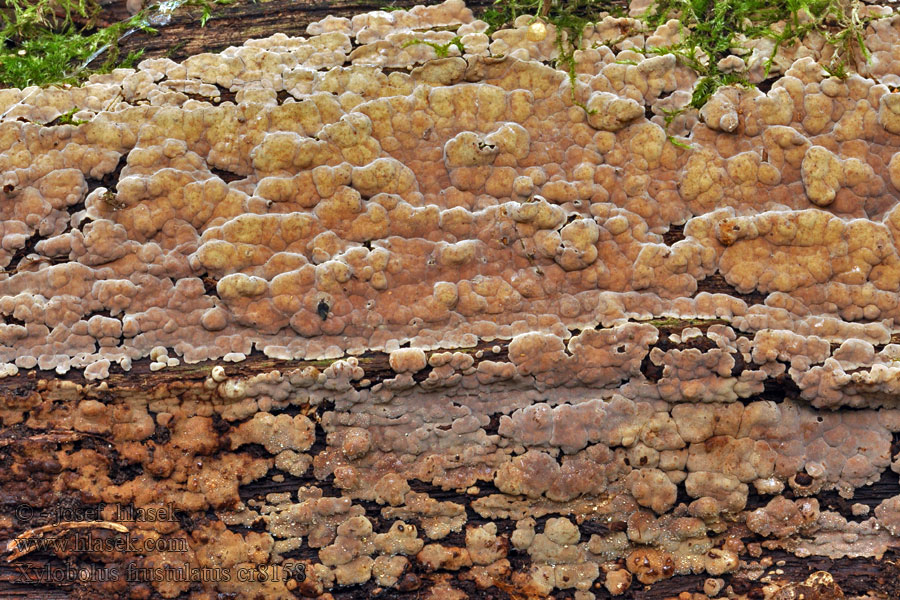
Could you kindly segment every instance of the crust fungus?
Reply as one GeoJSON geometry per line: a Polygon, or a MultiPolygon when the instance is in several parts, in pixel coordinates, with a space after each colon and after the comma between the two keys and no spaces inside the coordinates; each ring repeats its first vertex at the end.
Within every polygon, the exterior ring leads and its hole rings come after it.
{"type": "Polygon", "coordinates": [[[598,92],[591,95],[586,104],[589,115],[588,120],[591,126],[599,130],[615,132],[620,130],[643,113],[643,109],[638,102],[630,98],[624,99],[607,92],[598,92]]]}
{"type": "MultiPolygon", "coordinates": [[[[847,500],[900,462],[893,454],[900,351],[891,341],[900,320],[900,208],[900,102],[895,20],[872,11],[861,34],[874,51],[872,63],[841,80],[822,71],[825,43],[811,34],[793,46],[746,39],[748,53],[718,58],[718,72],[775,79],[768,91],[723,85],[699,111],[689,106],[699,77],[673,56],[645,52],[685,41],[678,20],[649,31],[640,19],[607,16],[586,27],[564,72],[555,25],[522,14],[510,28],[491,32],[458,0],[441,5],[320,20],[301,38],[282,34],[184,60],[151,59],[67,89],[0,90],[0,379],[17,386],[34,370],[84,370],[79,384],[62,379],[53,393],[79,402],[48,402],[43,386],[6,402],[3,420],[56,436],[61,429],[108,439],[118,455],[115,467],[94,441],[60,452],[41,476],[92,501],[171,504],[216,525],[185,532],[198,563],[259,564],[302,554],[306,578],[289,591],[324,598],[336,586],[376,585],[448,598],[462,595],[452,577],[481,588],[501,581],[542,597],[560,588],[583,600],[602,587],[614,596],[685,573],[702,574],[704,595],[721,594],[724,575],[749,568],[747,554],[780,549],[800,555],[877,554],[896,542],[898,497],[883,499],[865,523],[842,517],[804,496],[834,491],[847,500]],[[121,368],[172,383],[124,403],[115,401],[121,368]],[[86,124],[41,126],[74,107],[85,111],[86,124]],[[250,494],[259,480],[276,482],[277,492],[250,494]],[[739,539],[749,531],[765,540],[749,550],[739,539]],[[280,369],[257,373],[260,352],[280,369]]],[[[247,594],[278,597],[272,581],[248,583],[247,594]]],[[[185,589],[151,583],[140,594],[176,595],[185,589]]],[[[204,593],[234,593],[231,587],[212,583],[204,593]]],[[[866,517],[866,504],[855,502],[852,517],[866,517]]]]}

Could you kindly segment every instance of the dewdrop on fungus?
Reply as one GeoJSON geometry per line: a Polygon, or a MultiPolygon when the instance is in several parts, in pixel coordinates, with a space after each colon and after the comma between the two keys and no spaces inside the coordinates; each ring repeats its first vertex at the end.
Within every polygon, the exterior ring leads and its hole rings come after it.
{"type": "Polygon", "coordinates": [[[540,21],[536,21],[528,27],[527,37],[529,41],[538,42],[543,41],[547,35],[547,29],[545,24],[540,21]]]}

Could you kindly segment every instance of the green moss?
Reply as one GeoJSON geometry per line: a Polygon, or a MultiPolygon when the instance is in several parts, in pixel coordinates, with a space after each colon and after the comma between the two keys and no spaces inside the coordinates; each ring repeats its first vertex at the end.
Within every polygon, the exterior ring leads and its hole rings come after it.
{"type": "Polygon", "coordinates": [[[448,58],[450,46],[454,46],[458,48],[461,54],[465,54],[466,50],[461,41],[461,36],[455,36],[450,41],[445,44],[441,44],[421,39],[414,39],[406,41],[402,44],[402,48],[406,48],[415,45],[427,45],[433,48],[438,58],[448,58]]]}
{"type": "Polygon", "coordinates": [[[106,72],[118,66],[128,66],[136,62],[139,52],[122,57],[118,51],[118,40],[127,30],[140,29],[149,30],[141,15],[109,27],[97,29],[93,25],[100,6],[93,0],[8,0],[2,18],[3,22],[0,31],[0,85],[20,87],[58,83],[76,83],[82,81],[92,72],[106,72]],[[87,64],[102,57],[99,67],[88,69],[87,64]]]}
{"type": "MultiPolygon", "coordinates": [[[[869,53],[863,42],[864,29],[871,17],[861,18],[857,12],[859,3],[842,0],[786,0],[775,2],[760,0],[656,0],[640,18],[651,30],[674,18],[682,23],[682,42],[673,46],[643,49],[647,55],[674,54],[681,62],[694,70],[700,76],[689,106],[700,109],[719,87],[730,85],[750,85],[742,73],[722,73],[717,65],[720,60],[732,54],[743,38],[751,39],[768,38],[775,42],[776,49],[798,43],[811,32],[818,32],[839,49],[831,64],[824,67],[833,77],[847,77],[846,65],[855,54],[868,61],[869,53]]],[[[597,21],[607,14],[623,17],[624,5],[600,0],[578,0],[571,2],[556,0],[498,0],[480,17],[490,25],[489,32],[508,26],[520,15],[527,14],[541,18],[557,27],[558,66],[567,72],[572,80],[574,97],[575,64],[574,53],[580,44],[583,30],[587,23],[597,21]]],[[[771,67],[771,57],[766,66],[766,73],[771,67]]]]}
{"type": "Polygon", "coordinates": [[[571,1],[549,0],[496,0],[491,8],[484,11],[480,18],[489,24],[489,33],[511,25],[519,15],[535,15],[554,25],[560,30],[566,32],[570,41],[579,40],[586,23],[599,20],[603,15],[624,16],[626,10],[621,2],[598,0],[575,0],[571,1]]]}
{"type": "Polygon", "coordinates": [[[236,0],[183,0],[179,4],[180,6],[197,7],[201,8],[200,21],[200,26],[204,28],[209,19],[221,16],[213,14],[214,5],[229,5],[235,3],[236,0]]]}
{"type": "Polygon", "coordinates": [[[535,20],[539,17],[556,28],[556,43],[559,54],[555,65],[568,73],[571,85],[572,101],[578,106],[590,113],[584,104],[577,100],[575,91],[576,71],[575,51],[580,47],[584,28],[589,23],[598,21],[607,15],[624,16],[625,9],[621,3],[599,0],[575,0],[571,1],[551,0],[496,0],[493,8],[486,10],[480,18],[489,24],[488,34],[507,26],[511,26],[517,17],[524,14],[533,15],[535,20]]]}
{"type": "MultiPolygon", "coordinates": [[[[6,0],[0,31],[0,86],[23,88],[32,85],[45,85],[67,83],[79,83],[94,73],[110,72],[113,68],[134,66],[143,52],[133,52],[123,56],[119,50],[119,40],[133,31],[156,32],[148,23],[148,16],[159,7],[155,5],[124,21],[102,28],[96,28],[95,23],[100,7],[96,0],[6,0]]],[[[182,0],[176,2],[174,8],[184,6],[201,8],[198,17],[201,26],[216,15],[212,12],[215,5],[231,4],[234,0],[182,0]]]]}
{"type": "Polygon", "coordinates": [[[682,148],[688,150],[693,150],[693,146],[684,141],[681,140],[672,135],[667,133],[667,140],[672,144],[677,147],[682,148]]]}
{"type": "Polygon", "coordinates": [[[96,35],[82,36],[76,33],[54,33],[50,32],[33,39],[24,40],[10,50],[5,48],[0,57],[0,85],[22,88],[32,85],[46,85],[56,83],[78,83],[94,72],[106,72],[118,66],[131,66],[139,59],[140,53],[131,53],[120,61],[119,54],[112,46],[96,35]],[[99,68],[88,70],[85,64],[91,56],[104,48],[111,50],[99,68]]]}
{"type": "Polygon", "coordinates": [[[316,360],[302,361],[306,364],[319,368],[326,368],[330,366],[335,363],[339,359],[320,359],[316,360]]]}
{"type": "Polygon", "coordinates": [[[86,123],[89,121],[74,118],[74,114],[80,110],[78,107],[74,107],[57,117],[52,124],[57,125],[67,125],[65,124],[78,125],[86,123]]]}
{"type": "Polygon", "coordinates": [[[827,65],[822,66],[829,75],[829,76],[844,80],[850,75],[849,74],[846,68],[846,64],[841,60],[837,60],[827,65]]]}
{"type": "Polygon", "coordinates": [[[733,73],[719,73],[716,68],[715,72],[704,76],[697,82],[693,91],[690,106],[697,109],[702,108],[719,87],[731,85],[737,85],[750,86],[749,82],[743,76],[733,73]]]}
{"type": "Polygon", "coordinates": [[[846,77],[845,60],[858,53],[866,61],[870,56],[863,40],[864,27],[873,18],[860,18],[857,12],[858,5],[840,0],[789,0],[778,2],[767,2],[763,0],[657,0],[641,18],[651,29],[677,18],[682,24],[683,42],[670,47],[648,48],[644,51],[651,54],[675,54],[682,63],[692,68],[700,77],[691,100],[691,106],[700,109],[719,87],[729,85],[750,85],[741,73],[722,73],[717,66],[720,60],[732,54],[741,46],[742,38],[750,39],[769,38],[775,42],[775,50],[766,65],[766,74],[770,71],[775,54],[779,48],[799,43],[810,33],[818,32],[838,50],[831,64],[825,68],[837,76],[846,77]]]}

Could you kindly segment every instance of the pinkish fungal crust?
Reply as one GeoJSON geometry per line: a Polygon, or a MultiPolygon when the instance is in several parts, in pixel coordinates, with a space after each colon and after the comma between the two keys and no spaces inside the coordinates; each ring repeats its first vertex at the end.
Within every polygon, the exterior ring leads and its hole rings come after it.
{"type": "MultiPolygon", "coordinates": [[[[672,55],[646,56],[637,50],[674,45],[683,37],[677,20],[649,32],[640,20],[608,16],[587,27],[574,57],[575,78],[549,64],[560,57],[554,25],[523,15],[509,28],[491,33],[460,0],[444,4],[313,22],[307,38],[278,35],[184,60],[150,59],[70,89],[0,90],[0,267],[0,378],[24,378],[30,369],[84,372],[72,407],[22,398],[4,407],[4,424],[109,438],[144,474],[117,484],[98,464],[109,461],[87,445],[58,459],[69,487],[110,504],[171,502],[179,511],[215,511],[219,519],[190,534],[197,564],[263,564],[302,548],[307,571],[301,594],[320,597],[333,587],[365,585],[418,590],[420,572],[432,577],[431,598],[463,597],[443,578],[449,571],[480,588],[508,579],[541,596],[565,589],[584,599],[602,586],[613,596],[678,575],[705,573],[704,594],[718,595],[723,577],[747,567],[737,528],[798,556],[881,556],[900,536],[900,495],[883,500],[862,523],[821,507],[812,495],[833,489],[846,500],[900,464],[891,440],[900,429],[900,346],[890,343],[900,321],[900,207],[900,100],[896,18],[869,21],[864,32],[874,58],[845,79],[825,76],[823,45],[810,38],[789,48],[747,40],[748,53],[720,60],[720,71],[777,77],[770,89],[720,87],[700,111],[688,107],[698,77],[672,55]],[[244,365],[205,365],[202,387],[177,398],[159,395],[120,405],[105,401],[108,379],[137,365],[167,378],[200,361],[242,363],[258,350],[281,369],[244,376],[244,365]],[[241,486],[263,479],[286,483],[262,499],[243,496],[241,486]],[[82,125],[41,127],[74,106],[85,112],[82,125]],[[433,48],[458,38],[443,58],[433,48]],[[669,142],[682,135],[692,149],[669,142]]],[[[264,597],[288,597],[270,581],[252,589],[264,597]]],[[[174,584],[154,586],[163,597],[188,591],[174,584]]],[[[175,561],[161,554],[143,559],[150,567],[175,561]]],[[[868,506],[856,502],[852,517],[867,517],[868,506]]]]}

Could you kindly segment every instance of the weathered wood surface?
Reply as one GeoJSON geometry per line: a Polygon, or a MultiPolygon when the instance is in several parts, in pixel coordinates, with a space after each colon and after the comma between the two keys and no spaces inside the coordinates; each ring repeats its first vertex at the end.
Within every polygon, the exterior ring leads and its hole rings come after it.
{"type": "MultiPolygon", "coordinates": [[[[199,21],[204,9],[193,6],[183,6],[176,10],[166,19],[155,13],[150,14],[150,23],[158,33],[136,31],[121,40],[121,51],[125,53],[142,50],[145,58],[165,56],[177,60],[203,52],[216,52],[233,45],[239,45],[248,39],[266,37],[278,32],[293,36],[306,35],[306,26],[329,15],[349,17],[359,13],[387,8],[408,8],[418,4],[438,4],[434,1],[418,2],[411,0],[399,0],[390,3],[374,1],[362,2],[350,0],[272,0],[257,2],[241,0],[232,4],[213,4],[205,27],[201,27],[199,21]]],[[[123,3],[116,3],[106,9],[101,23],[118,21],[129,17],[123,3]]],[[[492,5],[492,0],[475,0],[466,4],[476,12],[492,5]]]]}
{"type": "MultiPolygon", "coordinates": [[[[105,436],[67,429],[41,430],[19,424],[0,430],[0,520],[0,536],[6,540],[22,533],[24,521],[16,518],[23,504],[52,513],[92,509],[92,500],[72,490],[62,493],[51,491],[61,483],[57,456],[89,448],[103,458],[101,474],[117,484],[142,474],[140,466],[130,463],[105,436]]],[[[785,589],[784,594],[806,593],[817,600],[832,600],[868,594],[881,598],[900,598],[900,557],[892,551],[882,558],[802,558],[778,549],[764,551],[759,563],[722,577],[734,597],[752,599],[772,598],[773,590],[785,589]],[[818,570],[830,573],[834,583],[817,588],[799,585],[818,570]]],[[[152,373],[147,359],[136,362],[129,373],[114,371],[102,384],[90,383],[75,371],[59,378],[35,371],[0,380],[0,393],[6,403],[26,402],[38,413],[64,403],[93,397],[112,407],[146,402],[168,395],[182,399],[197,398],[213,364],[184,365],[152,373]]],[[[85,587],[62,575],[68,569],[127,568],[113,555],[98,563],[86,553],[35,551],[9,565],[0,559],[0,599],[73,600],[77,598],[122,598],[122,593],[147,588],[131,585],[125,589],[92,585],[85,587]],[[55,584],[40,579],[55,576],[62,578],[55,584]]],[[[430,571],[414,561],[400,586],[384,589],[373,583],[333,589],[330,597],[348,600],[364,597],[411,600],[420,598],[437,583],[449,582],[473,598],[504,600],[544,597],[501,577],[487,590],[451,573],[430,571]]],[[[265,503],[268,495],[295,491],[302,486],[317,486],[329,497],[342,497],[332,478],[320,480],[309,471],[301,478],[282,473],[240,486],[240,500],[265,503]]],[[[644,586],[635,581],[625,594],[614,597],[626,600],[696,600],[708,578],[707,574],[677,576],[644,586]]],[[[831,490],[817,496],[821,509],[834,511],[852,520],[851,505],[858,502],[871,508],[900,491],[896,476],[888,470],[878,483],[858,489],[852,503],[831,490]]],[[[455,502],[467,506],[467,528],[489,522],[470,508],[470,502],[498,490],[487,481],[475,495],[411,480],[412,491],[426,493],[435,500],[455,502]]],[[[276,361],[256,353],[240,363],[225,366],[228,376],[245,378],[277,368],[285,370],[306,366],[322,368],[330,361],[276,361]]],[[[368,377],[377,382],[393,375],[386,353],[369,353],[358,358],[368,377]]],[[[292,406],[286,413],[304,414],[316,423],[315,440],[309,454],[323,451],[327,443],[320,417],[327,406],[292,406]]],[[[622,530],[626,523],[606,523],[586,515],[579,525],[584,535],[622,530]]],[[[467,350],[483,360],[505,360],[507,343],[483,344],[467,350]]],[[[380,504],[356,500],[377,531],[386,531],[392,520],[383,518],[380,504]]],[[[214,514],[178,513],[179,522],[186,532],[214,514]]],[[[778,402],[795,394],[792,390],[773,381],[764,397],[778,402]]],[[[508,559],[513,570],[528,569],[529,554],[509,548],[508,559]]],[[[466,547],[464,529],[439,541],[447,547],[466,547]]],[[[763,540],[737,523],[733,534],[747,544],[763,540]]],[[[148,443],[157,446],[167,443],[172,432],[159,426],[148,443]]],[[[660,339],[679,333],[687,323],[660,325],[660,339]]],[[[308,547],[286,555],[295,560],[316,560],[316,552],[308,547]]],[[[494,520],[500,535],[510,536],[516,521],[494,520]]],[[[769,499],[750,493],[747,511],[766,505],[769,499]]],[[[613,597],[598,583],[592,591],[596,598],[609,599],[613,597]]],[[[226,441],[234,426],[220,421],[217,427],[226,441]]],[[[229,526],[230,531],[244,535],[255,527],[229,526]]],[[[571,591],[554,593],[553,598],[575,599],[571,591]]],[[[266,451],[253,446],[245,451],[262,457],[266,451]]],[[[680,485],[680,500],[690,501],[680,485]]],[[[539,529],[549,517],[537,518],[539,529]]],[[[779,600],[804,596],[782,595],[779,600]]]]}

